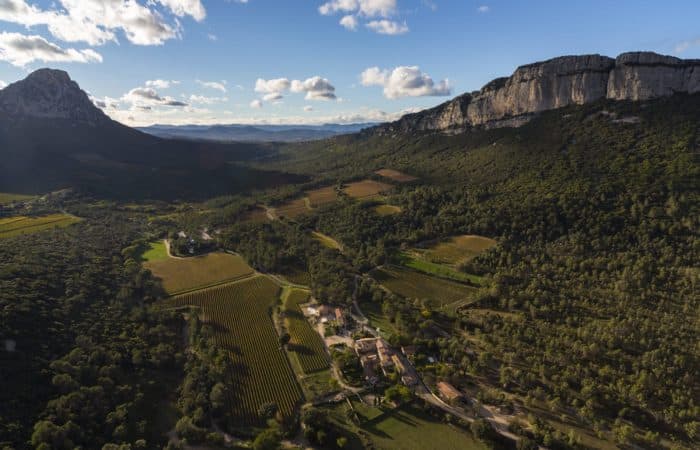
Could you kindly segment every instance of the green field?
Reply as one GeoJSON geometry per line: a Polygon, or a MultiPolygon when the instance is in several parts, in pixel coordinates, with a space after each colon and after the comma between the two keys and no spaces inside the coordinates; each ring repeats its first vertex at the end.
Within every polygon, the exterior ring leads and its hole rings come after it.
{"type": "Polygon", "coordinates": [[[313,231],[312,234],[315,239],[321,243],[324,247],[335,250],[342,251],[342,245],[337,241],[329,236],[319,232],[313,231]]]}
{"type": "Polygon", "coordinates": [[[371,302],[364,302],[359,305],[364,315],[368,319],[371,326],[379,330],[382,335],[386,338],[390,334],[399,334],[395,327],[382,312],[380,304],[371,302]]]}
{"type": "Polygon", "coordinates": [[[435,263],[455,265],[472,259],[497,244],[495,240],[485,237],[473,235],[463,235],[450,238],[427,247],[423,250],[415,249],[422,252],[425,259],[435,263]]]}
{"type": "Polygon", "coordinates": [[[308,291],[292,288],[287,292],[284,301],[285,324],[291,337],[290,344],[287,349],[296,356],[303,371],[306,374],[328,369],[329,365],[329,361],[322,338],[312,327],[303,315],[299,305],[308,302],[310,295],[308,291]]]}
{"type": "Polygon", "coordinates": [[[48,216],[35,217],[17,216],[4,219],[0,219],[0,238],[7,238],[20,235],[31,234],[43,231],[50,229],[67,227],[82,220],[72,215],[64,214],[53,214],[48,216]]]}
{"type": "Polygon", "coordinates": [[[254,270],[239,256],[221,252],[217,252],[201,256],[185,258],[169,258],[147,261],[143,266],[150,270],[156,278],[160,279],[165,290],[170,295],[180,294],[192,290],[199,289],[243,278],[253,274],[254,270]]]}
{"type": "Polygon", "coordinates": [[[143,261],[157,261],[169,258],[165,242],[161,240],[161,241],[152,242],[148,243],[148,245],[141,257],[143,261]]]}
{"type": "Polygon", "coordinates": [[[450,266],[435,263],[422,258],[417,254],[413,252],[401,252],[399,256],[399,264],[404,266],[429,275],[434,275],[443,278],[450,279],[456,281],[470,283],[476,285],[481,285],[483,279],[479,276],[458,271],[450,266]]]}
{"type": "Polygon", "coordinates": [[[18,201],[23,201],[30,200],[36,197],[32,195],[16,194],[10,193],[0,193],[0,205],[12,203],[18,201]]]}
{"type": "Polygon", "coordinates": [[[279,339],[271,317],[271,310],[278,300],[279,286],[265,276],[256,277],[178,296],[163,302],[164,307],[194,306],[200,308],[202,320],[214,324],[217,342],[229,351],[231,359],[231,391],[230,404],[232,417],[242,425],[260,425],[264,422],[258,416],[259,406],[272,401],[277,404],[281,413],[288,417],[294,414],[302,399],[303,395],[284,351],[280,346],[279,339]]]}
{"type": "Polygon", "coordinates": [[[374,207],[374,211],[381,216],[388,216],[398,214],[402,212],[401,208],[397,206],[385,204],[381,204],[374,207]]]}
{"type": "Polygon", "coordinates": [[[434,307],[441,307],[469,297],[475,292],[475,288],[459,283],[431,276],[406,268],[394,266],[390,266],[374,270],[371,275],[386,288],[397,294],[407,298],[425,299],[430,301],[434,307]]]}

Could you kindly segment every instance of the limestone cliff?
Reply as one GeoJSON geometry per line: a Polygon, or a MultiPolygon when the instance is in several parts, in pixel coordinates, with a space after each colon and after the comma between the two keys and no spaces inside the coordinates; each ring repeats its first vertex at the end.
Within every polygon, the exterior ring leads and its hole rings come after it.
{"type": "Polygon", "coordinates": [[[617,100],[644,100],[681,93],[700,93],[700,60],[687,60],[645,52],[623,53],[615,59],[599,55],[565,56],[519,67],[510,77],[494,79],[477,92],[464,94],[434,108],[405,116],[396,122],[378,127],[379,132],[437,131],[457,133],[474,126],[494,127],[505,126],[521,126],[539,112],[563,107],[573,104],[584,104],[605,98],[617,100]]]}

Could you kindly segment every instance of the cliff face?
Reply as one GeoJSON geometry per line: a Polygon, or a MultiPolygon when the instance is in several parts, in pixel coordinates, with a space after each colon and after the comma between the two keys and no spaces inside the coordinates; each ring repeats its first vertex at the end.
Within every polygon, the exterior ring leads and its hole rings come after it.
{"type": "Polygon", "coordinates": [[[436,131],[457,133],[474,126],[496,127],[503,126],[520,126],[532,118],[536,113],[575,104],[583,104],[606,98],[617,100],[644,100],[681,93],[700,93],[700,60],[684,60],[648,52],[624,53],[615,59],[599,55],[566,56],[519,67],[510,77],[493,80],[477,92],[465,94],[434,108],[402,117],[399,121],[379,127],[380,132],[436,131]]]}

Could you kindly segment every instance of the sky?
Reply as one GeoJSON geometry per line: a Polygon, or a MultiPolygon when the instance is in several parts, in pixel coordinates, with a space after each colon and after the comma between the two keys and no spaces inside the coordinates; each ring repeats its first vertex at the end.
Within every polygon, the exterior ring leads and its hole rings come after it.
{"type": "Polygon", "coordinates": [[[23,78],[42,66],[66,70],[108,115],[128,125],[241,123],[256,124],[295,124],[350,123],[394,120],[404,113],[434,106],[462,93],[475,91],[495,77],[510,75],[517,66],[562,55],[598,53],[613,57],[625,51],[645,50],[687,58],[700,58],[700,1],[590,0],[583,2],[536,0],[151,0],[0,0],[0,87],[23,78]]]}

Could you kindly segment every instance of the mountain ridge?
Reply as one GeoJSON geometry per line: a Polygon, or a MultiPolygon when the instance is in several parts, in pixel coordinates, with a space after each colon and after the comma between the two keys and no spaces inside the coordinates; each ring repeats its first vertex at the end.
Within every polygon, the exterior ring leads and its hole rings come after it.
{"type": "Polygon", "coordinates": [[[380,133],[401,133],[418,131],[459,133],[478,126],[489,128],[508,126],[520,126],[529,121],[534,115],[544,111],[572,105],[582,105],[602,99],[640,101],[684,93],[690,94],[700,92],[700,60],[684,59],[647,52],[627,52],[612,58],[596,54],[584,55],[562,56],[518,67],[510,77],[500,77],[489,82],[478,91],[463,94],[433,108],[404,116],[397,121],[375,127],[372,131],[380,133]]]}

